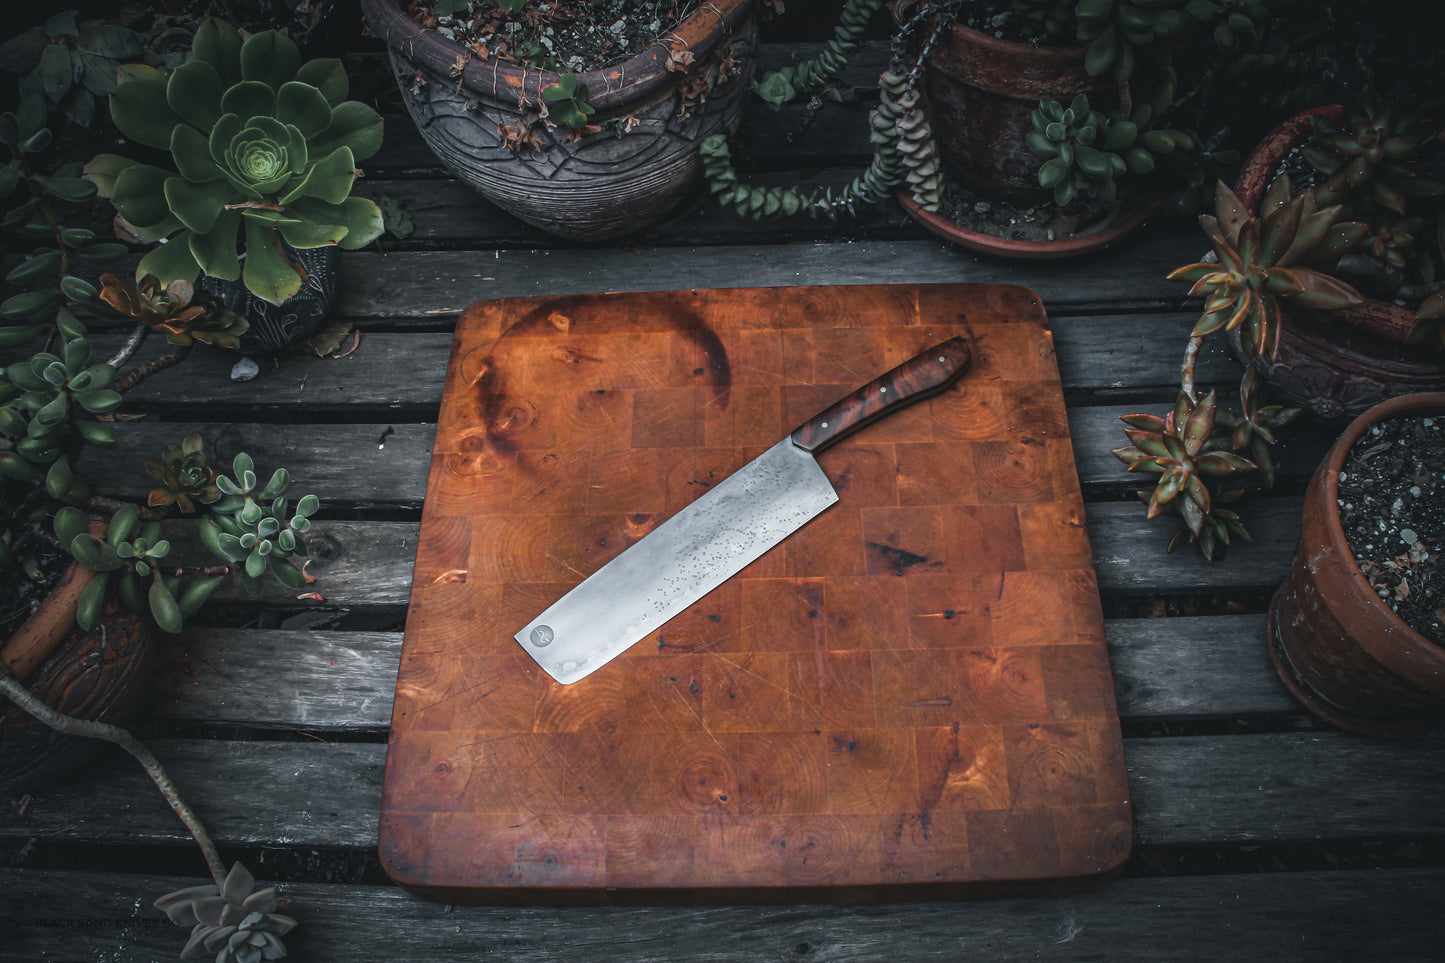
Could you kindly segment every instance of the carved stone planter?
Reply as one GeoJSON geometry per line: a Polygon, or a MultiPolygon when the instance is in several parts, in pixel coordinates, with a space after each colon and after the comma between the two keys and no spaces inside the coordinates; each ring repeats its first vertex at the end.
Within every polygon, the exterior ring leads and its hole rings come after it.
{"type": "Polygon", "coordinates": [[[717,0],[706,4],[658,43],[619,65],[578,75],[602,129],[570,141],[565,126],[549,131],[540,123],[531,127],[543,146],[514,149],[504,142],[501,128],[522,122],[542,102],[541,91],[562,78],[557,74],[473,56],[469,50],[410,19],[396,0],[361,0],[369,29],[388,44],[394,70],[409,82],[399,82],[403,100],[428,146],[459,180],[519,218],[560,237],[588,241],[611,240],[652,228],[696,198],[702,188],[702,167],[696,145],[709,135],[736,131],[749,97],[758,22],[750,0],[717,0]],[[666,61],[674,50],[689,50],[696,58],[685,71],[668,70],[666,61]],[[619,137],[620,125],[637,123],[619,137]],[[706,87],[705,100],[692,92],[706,87]]]}
{"type": "Polygon", "coordinates": [[[1346,540],[1338,509],[1338,476],[1354,443],[1372,426],[1397,415],[1445,411],[1445,393],[1398,397],[1370,409],[1350,424],[1331,449],[1310,482],[1303,506],[1301,540],[1288,576],[1271,602],[1267,622],[1270,655],[1285,685],[1315,716],[1348,730],[1376,736],[1402,735],[1425,729],[1445,719],[1445,650],[1411,628],[1375,592],[1360,570],[1346,540]]]}
{"type": "MultiPolygon", "coordinates": [[[[1360,306],[1331,311],[1305,311],[1284,304],[1279,352],[1275,361],[1256,361],[1278,401],[1305,408],[1323,420],[1353,417],[1390,398],[1445,389],[1445,354],[1416,346],[1403,345],[1397,338],[1413,324],[1414,309],[1372,298],[1360,306]],[[1376,332],[1395,331],[1393,340],[1376,332]]],[[[1304,111],[1289,119],[1264,138],[1245,161],[1235,189],[1242,202],[1255,210],[1292,150],[1309,138],[1313,114],[1338,119],[1343,111],[1337,104],[1304,111]]]]}
{"type": "Polygon", "coordinates": [[[284,253],[288,259],[301,264],[308,275],[299,291],[280,305],[272,304],[251,293],[241,280],[227,281],[201,275],[198,284],[228,308],[246,319],[250,327],[239,339],[238,350],[244,353],[268,353],[282,350],[299,342],[319,327],[330,313],[338,290],[338,248],[334,246],[304,249],[296,249],[284,244],[284,253]]]}

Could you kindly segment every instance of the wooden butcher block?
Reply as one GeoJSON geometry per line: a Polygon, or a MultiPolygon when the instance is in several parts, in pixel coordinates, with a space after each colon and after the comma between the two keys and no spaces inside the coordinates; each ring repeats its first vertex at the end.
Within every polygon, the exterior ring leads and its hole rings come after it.
{"type": "Polygon", "coordinates": [[[957,284],[713,290],[510,299],[470,305],[456,328],[424,508],[385,776],[379,847],[386,870],[412,892],[453,903],[872,900],[1052,889],[1105,878],[1125,861],[1132,841],[1127,783],[1098,593],[1051,336],[1037,295],[1019,286],[957,284]],[[512,635],[583,578],[822,408],[916,353],[956,334],[973,346],[970,370],[946,392],[879,420],[819,456],[841,499],[837,504],[621,656],[573,685],[556,684],[520,647],[512,635]]]}

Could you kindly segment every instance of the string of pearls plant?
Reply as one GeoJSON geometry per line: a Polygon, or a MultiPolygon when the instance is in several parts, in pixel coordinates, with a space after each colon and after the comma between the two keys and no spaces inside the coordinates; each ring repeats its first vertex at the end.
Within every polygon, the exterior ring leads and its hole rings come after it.
{"type": "MultiPolygon", "coordinates": [[[[840,191],[824,188],[806,191],[781,186],[763,187],[742,182],[734,166],[726,135],[712,135],[699,145],[708,188],[722,205],[751,218],[807,213],[810,217],[835,220],[842,216],[857,216],[862,210],[882,202],[905,182],[914,200],[926,211],[937,212],[941,203],[942,179],[937,148],[916,87],[924,61],[953,19],[943,11],[913,58],[906,55],[913,32],[939,10],[927,3],[905,22],[896,35],[890,64],[879,77],[880,103],[869,115],[870,141],[875,151],[869,166],[840,191]]],[[[847,5],[834,39],[817,59],[767,75],[756,86],[761,97],[776,105],[821,86],[835,77],[856,45],[856,38],[880,4],[877,0],[858,0],[847,5]]]]}

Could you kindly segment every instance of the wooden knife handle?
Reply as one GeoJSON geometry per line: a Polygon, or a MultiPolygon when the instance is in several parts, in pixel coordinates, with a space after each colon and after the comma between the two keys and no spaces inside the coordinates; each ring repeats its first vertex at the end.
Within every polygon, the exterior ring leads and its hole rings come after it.
{"type": "Polygon", "coordinates": [[[885,415],[916,401],[943,391],[966,370],[971,356],[967,341],[960,337],[954,337],[919,354],[842,399],[798,427],[791,436],[793,442],[806,451],[817,453],[846,436],[885,415]]]}

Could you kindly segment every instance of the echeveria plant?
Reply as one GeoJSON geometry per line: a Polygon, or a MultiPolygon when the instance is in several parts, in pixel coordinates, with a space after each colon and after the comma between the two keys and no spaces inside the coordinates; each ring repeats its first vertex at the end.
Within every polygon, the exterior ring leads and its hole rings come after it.
{"type": "Polygon", "coordinates": [[[170,152],[172,170],[110,154],[99,155],[86,166],[85,176],[116,206],[119,230],[144,241],[162,241],[140,261],[136,277],[153,274],[163,286],[175,280],[194,281],[200,272],[225,281],[244,277],[245,286],[257,296],[278,305],[300,290],[305,271],[288,259],[282,240],[296,249],[338,245],[353,250],[373,241],[383,230],[382,215],[375,202],[350,195],[359,162],[375,154],[382,142],[382,123],[378,113],[360,102],[346,100],[349,83],[340,61],[322,58],[302,64],[296,44],[279,31],[266,31],[245,37],[225,22],[211,18],[196,31],[192,59],[167,75],[150,66],[123,65],[109,104],[116,127],[137,143],[170,152]]]}

